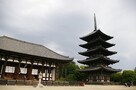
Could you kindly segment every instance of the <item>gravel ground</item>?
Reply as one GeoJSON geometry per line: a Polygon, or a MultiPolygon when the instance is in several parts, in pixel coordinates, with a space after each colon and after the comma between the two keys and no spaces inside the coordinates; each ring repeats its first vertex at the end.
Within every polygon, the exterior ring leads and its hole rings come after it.
{"type": "Polygon", "coordinates": [[[119,85],[86,85],[84,86],[48,86],[40,87],[26,86],[0,86],[0,90],[38,90],[36,89],[41,90],[136,90],[136,86],[127,87],[119,85]]]}

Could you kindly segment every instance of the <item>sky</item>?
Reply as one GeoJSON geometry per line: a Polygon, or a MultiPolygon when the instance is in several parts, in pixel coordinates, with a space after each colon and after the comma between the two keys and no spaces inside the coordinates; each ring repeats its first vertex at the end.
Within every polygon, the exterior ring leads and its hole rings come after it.
{"type": "Polygon", "coordinates": [[[108,42],[116,44],[114,47],[109,48],[109,50],[119,52],[115,55],[109,57],[115,60],[120,60],[120,62],[113,65],[111,66],[114,68],[125,70],[131,69],[132,71],[136,66],[136,30],[136,0],[0,0],[0,36],[6,35],[7,36],[21,40],[22,40],[35,43],[45,45],[43,46],[47,47],[56,52],[66,56],[73,57],[75,62],[77,62],[77,60],[81,60],[86,59],[86,57],[79,55],[78,52],[82,52],[86,50],[80,47],[79,48],[79,44],[82,44],[86,43],[78,38],[86,35],[90,33],[94,30],[94,13],[96,14],[97,26],[98,30],[99,29],[106,34],[114,37],[113,39],[108,41],[108,42]]]}

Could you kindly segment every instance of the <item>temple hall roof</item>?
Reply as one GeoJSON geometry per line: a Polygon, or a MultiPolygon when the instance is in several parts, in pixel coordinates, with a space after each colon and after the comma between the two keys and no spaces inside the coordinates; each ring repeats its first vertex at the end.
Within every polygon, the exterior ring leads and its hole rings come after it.
{"type": "Polygon", "coordinates": [[[72,58],[67,57],[69,56],[64,56],[53,51],[42,45],[33,43],[20,40],[15,39],[10,37],[5,36],[1,36],[0,39],[0,50],[4,50],[14,52],[20,53],[24,54],[37,56],[42,57],[53,59],[62,60],[67,60],[71,61],[74,59],[72,58]]]}

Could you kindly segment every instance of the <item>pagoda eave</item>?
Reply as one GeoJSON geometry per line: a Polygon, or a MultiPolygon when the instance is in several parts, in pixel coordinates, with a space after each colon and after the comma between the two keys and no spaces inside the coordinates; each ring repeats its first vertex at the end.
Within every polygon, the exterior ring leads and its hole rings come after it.
{"type": "Polygon", "coordinates": [[[119,62],[119,60],[112,60],[109,58],[102,56],[103,57],[99,57],[90,59],[90,58],[83,60],[79,60],[78,63],[86,64],[91,63],[98,61],[100,61],[100,60],[110,64],[113,64],[119,62]]]}
{"type": "Polygon", "coordinates": [[[100,70],[112,73],[119,72],[122,70],[120,69],[114,69],[110,67],[97,66],[99,67],[88,68],[80,70],[78,71],[83,72],[92,72],[97,71],[95,72],[100,71],[102,71],[100,70]]]}
{"type": "Polygon", "coordinates": [[[90,39],[92,39],[97,38],[101,36],[102,39],[105,40],[109,40],[113,38],[113,37],[105,34],[99,30],[94,30],[93,32],[85,36],[79,38],[85,41],[90,41],[90,39]]]}
{"type": "MultiPolygon", "coordinates": [[[[98,51],[99,52],[100,52],[100,50],[89,50],[84,52],[80,52],[78,53],[84,56],[91,56],[95,54],[98,54],[98,51]]],[[[99,54],[102,54],[106,56],[108,56],[118,53],[114,51],[102,50],[101,52],[102,52],[104,53],[99,53],[99,54]]]]}
{"type": "Polygon", "coordinates": [[[115,46],[115,44],[112,44],[105,41],[100,37],[96,39],[95,39],[84,44],[82,44],[78,45],[84,48],[89,49],[89,47],[93,46],[97,46],[101,45],[105,48],[109,48],[110,47],[115,46]]]}
{"type": "MultiPolygon", "coordinates": [[[[87,44],[80,44],[79,46],[84,48],[87,49],[91,46],[94,46],[96,44],[85,43],[87,44]]],[[[114,44],[101,44],[104,48],[108,48],[116,45],[114,44]]]]}

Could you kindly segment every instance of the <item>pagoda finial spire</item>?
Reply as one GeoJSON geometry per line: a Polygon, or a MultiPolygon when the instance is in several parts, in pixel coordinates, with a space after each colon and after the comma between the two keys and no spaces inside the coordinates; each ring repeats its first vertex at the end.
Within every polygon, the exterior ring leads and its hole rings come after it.
{"type": "Polygon", "coordinates": [[[94,14],[94,29],[97,30],[97,26],[95,13],[94,14]]]}

